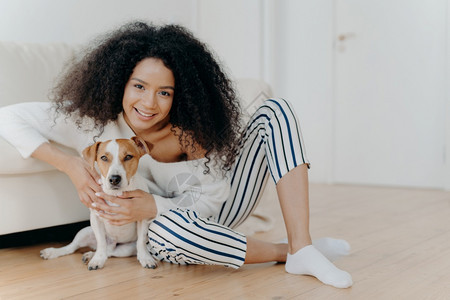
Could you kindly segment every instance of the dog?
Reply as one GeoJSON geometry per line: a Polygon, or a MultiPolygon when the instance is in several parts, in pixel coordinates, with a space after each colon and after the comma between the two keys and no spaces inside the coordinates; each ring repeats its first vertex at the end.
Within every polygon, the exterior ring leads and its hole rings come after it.
{"type": "MultiPolygon", "coordinates": [[[[43,259],[50,259],[74,253],[78,248],[89,247],[97,251],[84,253],[82,261],[88,264],[88,270],[102,269],[108,257],[127,257],[137,255],[137,259],[144,268],[156,268],[156,262],[146,249],[147,237],[147,232],[150,220],[145,220],[120,226],[112,225],[98,215],[94,209],[90,209],[90,226],[82,229],[77,233],[74,239],[69,245],[59,248],[46,248],[39,253],[43,259]]],[[[140,138],[135,136],[130,139],[120,139],[98,142],[84,149],[82,153],[85,160],[95,168],[95,162],[101,174],[102,188],[105,193],[110,195],[119,196],[125,191],[140,189],[148,191],[147,186],[137,172],[139,159],[150,151],[146,143],[140,138]]]]}

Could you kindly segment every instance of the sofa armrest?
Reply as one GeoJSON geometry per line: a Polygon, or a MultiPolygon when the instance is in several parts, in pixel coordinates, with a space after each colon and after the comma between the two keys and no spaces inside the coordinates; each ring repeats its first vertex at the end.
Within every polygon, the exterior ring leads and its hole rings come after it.
{"type": "Polygon", "coordinates": [[[273,96],[271,88],[268,84],[261,80],[247,78],[243,78],[236,81],[236,90],[240,99],[244,116],[245,119],[249,118],[256,110],[260,106],[262,105],[264,101],[273,96]]]}
{"type": "MultiPolygon", "coordinates": [[[[0,137],[0,175],[26,174],[43,172],[48,171],[55,170],[54,167],[47,163],[34,158],[30,158],[24,159],[16,149],[4,139],[0,137]]],[[[60,145],[56,145],[64,151],[70,153],[74,155],[78,155],[74,149],[68,148],[60,145]]]]}

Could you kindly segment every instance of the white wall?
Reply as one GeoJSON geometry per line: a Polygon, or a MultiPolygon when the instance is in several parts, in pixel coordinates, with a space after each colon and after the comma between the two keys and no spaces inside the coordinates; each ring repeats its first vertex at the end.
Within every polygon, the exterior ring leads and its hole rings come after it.
{"type": "Polygon", "coordinates": [[[445,118],[445,103],[449,100],[446,95],[447,85],[445,81],[446,67],[446,37],[448,28],[446,24],[447,0],[414,1],[408,0],[384,0],[367,2],[358,0],[336,1],[336,26],[339,35],[351,34],[340,42],[336,50],[335,141],[335,163],[334,178],[337,182],[434,188],[444,187],[445,118]]]}
{"type": "Polygon", "coordinates": [[[243,1],[199,0],[198,31],[200,37],[207,41],[222,59],[230,71],[233,78],[251,77],[265,79],[273,88],[275,96],[286,98],[292,103],[299,117],[307,147],[307,153],[313,167],[310,172],[310,180],[314,182],[330,182],[331,169],[331,137],[333,86],[332,60],[333,56],[332,42],[333,38],[333,3],[327,0],[310,1],[306,0],[251,0],[243,1]]]}
{"type": "Polygon", "coordinates": [[[275,26],[273,60],[273,71],[274,77],[272,82],[276,95],[291,100],[300,120],[309,158],[311,162],[310,180],[314,182],[329,182],[332,163],[331,159],[333,87],[333,1],[323,0],[308,1],[290,0],[278,0],[274,6],[275,26]]]}
{"type": "Polygon", "coordinates": [[[262,43],[261,20],[262,1],[258,0],[229,0],[225,1],[221,0],[198,0],[198,35],[202,40],[206,41],[219,57],[228,70],[228,73],[234,78],[260,78],[262,70],[262,43]]]}
{"type": "MultiPolygon", "coordinates": [[[[450,105],[447,103],[447,114],[443,113],[447,121],[445,138],[442,117],[439,113],[440,122],[428,117],[422,127],[429,128],[429,124],[440,123],[430,134],[437,143],[432,158],[437,163],[425,171],[440,175],[445,166],[447,180],[438,177],[433,180],[416,180],[421,169],[417,166],[412,172],[397,170],[388,171],[399,164],[386,166],[383,172],[371,167],[366,170],[359,167],[358,171],[366,177],[343,182],[337,175],[347,168],[346,162],[336,165],[336,113],[339,109],[336,92],[336,63],[335,46],[337,35],[336,5],[341,2],[324,0],[268,0],[243,2],[231,1],[230,6],[218,0],[207,1],[208,13],[206,18],[199,12],[200,20],[204,20],[200,29],[208,25],[206,39],[213,41],[217,51],[231,68],[236,78],[251,72],[241,66],[259,65],[251,71],[265,79],[273,86],[276,95],[290,99],[299,116],[307,146],[308,155],[312,163],[310,178],[312,182],[336,182],[399,185],[422,187],[450,187],[450,149],[450,105]],[[446,139],[446,162],[443,164],[441,146],[446,139]],[[253,43],[244,38],[250,34],[254,36],[260,35],[262,40],[252,39],[253,43]],[[384,172],[389,172],[391,179],[381,180],[384,172]],[[252,57],[245,51],[251,48],[257,57],[252,57]],[[377,172],[378,180],[370,181],[373,172],[377,172]],[[235,40],[240,42],[233,48],[229,45],[235,40]],[[260,50],[254,50],[256,44],[261,46],[260,50]],[[246,54],[238,54],[236,48],[246,54]],[[434,153],[441,153],[436,158],[434,153]]],[[[443,1],[437,0],[424,3],[394,0],[392,3],[399,18],[408,16],[401,14],[408,11],[401,6],[426,7],[441,10],[443,1]]],[[[397,54],[402,51],[408,51],[406,37],[399,35],[397,43],[398,47],[391,52],[375,39],[369,42],[377,45],[380,50],[377,54],[389,58],[392,53],[397,54]]],[[[399,112],[414,109],[414,115],[422,115],[422,109],[420,105],[413,107],[407,102],[408,92],[406,88],[393,103],[399,107],[399,112]]],[[[443,97],[441,83],[437,83],[438,91],[433,90],[435,97],[423,97],[423,105],[432,104],[440,107],[443,97]]],[[[439,27],[439,32],[447,30],[446,50],[442,48],[443,42],[437,51],[450,53],[449,36],[450,0],[443,0],[447,2],[446,14],[447,24],[446,28],[439,27]]],[[[375,128],[380,120],[369,109],[364,121],[371,123],[375,128]]],[[[403,119],[401,113],[387,127],[398,128],[403,119]]],[[[358,130],[358,123],[352,125],[341,113],[339,122],[346,122],[346,126],[358,130]]],[[[418,144],[414,145],[416,151],[428,153],[428,147],[418,144]]],[[[377,26],[374,20],[358,19],[367,26],[377,26]]],[[[384,12],[369,15],[382,23],[384,12]]],[[[347,151],[358,148],[358,142],[345,145],[347,151]]],[[[417,12],[422,20],[430,17],[425,10],[421,14],[420,7],[417,12]]],[[[430,70],[426,69],[416,70],[423,79],[430,70]]],[[[404,136],[414,134],[404,126],[404,136]]],[[[443,76],[440,71],[432,70],[434,76],[443,76]]],[[[392,68],[401,72],[401,65],[393,65],[392,68]]],[[[405,79],[398,75],[392,83],[405,79]]],[[[404,159],[404,157],[387,157],[391,160],[404,159]]],[[[389,6],[389,0],[381,0],[382,4],[389,6]]],[[[423,30],[415,35],[419,41],[423,30]]],[[[446,101],[450,102],[450,92],[447,92],[446,101]]],[[[450,67],[447,65],[447,77],[450,77],[450,67]]],[[[423,36],[422,43],[426,43],[428,36],[423,36]]],[[[370,159],[367,152],[363,161],[370,159]]],[[[443,60],[441,65],[450,64],[443,60]]],[[[387,150],[391,145],[383,145],[387,150]]]]}
{"type": "Polygon", "coordinates": [[[131,19],[139,19],[159,23],[175,22],[180,23],[192,29],[196,27],[196,9],[195,0],[130,0],[124,1],[116,0],[0,0],[0,40],[23,42],[51,42],[84,43],[104,32],[110,30],[131,19]]]}
{"type": "MultiPolygon", "coordinates": [[[[336,2],[327,0],[142,0],[120,1],[116,0],[0,0],[0,40],[35,42],[54,42],[83,43],[100,33],[113,28],[131,19],[141,19],[154,22],[171,22],[180,23],[191,29],[215,51],[233,78],[251,77],[264,79],[271,84],[276,95],[290,100],[299,116],[307,146],[308,156],[312,163],[309,179],[313,182],[333,182],[333,151],[335,103],[333,70],[335,62],[333,50],[336,33],[334,15],[336,2]]],[[[446,186],[450,188],[450,105],[447,104],[446,147],[446,186]]],[[[450,0],[447,0],[447,54],[450,48],[450,0]]],[[[450,98],[450,54],[448,54],[447,80],[448,84],[447,103],[450,98]]]]}

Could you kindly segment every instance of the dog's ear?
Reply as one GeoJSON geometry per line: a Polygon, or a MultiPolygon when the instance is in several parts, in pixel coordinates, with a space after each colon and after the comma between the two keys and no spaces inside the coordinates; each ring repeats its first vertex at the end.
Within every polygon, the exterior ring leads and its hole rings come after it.
{"type": "Polygon", "coordinates": [[[98,148],[101,142],[96,142],[96,143],[86,148],[82,151],[83,158],[93,167],[91,168],[95,168],[95,164],[98,148]]]}
{"type": "Polygon", "coordinates": [[[154,145],[148,144],[141,138],[137,136],[135,136],[130,139],[133,140],[140,152],[141,157],[142,156],[146,154],[149,154],[151,149],[153,146],[154,145]]]}

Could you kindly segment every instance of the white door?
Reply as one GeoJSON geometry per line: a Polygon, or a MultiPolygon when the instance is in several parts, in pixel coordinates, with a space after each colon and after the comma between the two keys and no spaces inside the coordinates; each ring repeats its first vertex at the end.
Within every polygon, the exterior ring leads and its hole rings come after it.
{"type": "Polygon", "coordinates": [[[335,84],[334,157],[333,175],[335,182],[350,183],[444,188],[445,121],[446,77],[446,0],[381,0],[375,1],[363,0],[336,0],[335,84]]]}

